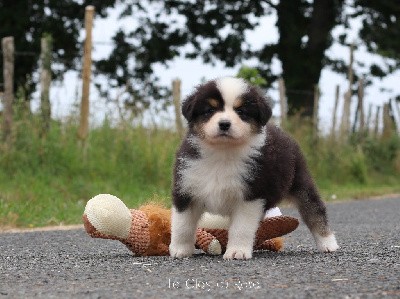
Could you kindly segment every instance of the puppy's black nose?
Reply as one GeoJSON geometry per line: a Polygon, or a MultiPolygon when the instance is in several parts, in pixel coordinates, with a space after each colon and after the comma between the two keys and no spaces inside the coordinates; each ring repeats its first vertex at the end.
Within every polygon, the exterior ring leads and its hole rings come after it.
{"type": "Polygon", "coordinates": [[[220,120],[218,124],[221,131],[228,131],[231,125],[231,122],[227,120],[220,120]]]}

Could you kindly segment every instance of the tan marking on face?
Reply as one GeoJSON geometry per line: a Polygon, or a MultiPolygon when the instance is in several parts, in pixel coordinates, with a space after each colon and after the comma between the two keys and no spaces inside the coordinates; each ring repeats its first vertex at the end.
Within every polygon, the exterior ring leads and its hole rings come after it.
{"type": "Polygon", "coordinates": [[[217,100],[215,99],[209,99],[208,102],[210,106],[214,108],[218,108],[219,104],[217,100]]]}
{"type": "Polygon", "coordinates": [[[236,109],[240,107],[241,105],[242,107],[243,101],[241,98],[237,98],[237,100],[236,98],[233,104],[233,108],[236,109]]]}
{"type": "Polygon", "coordinates": [[[193,130],[197,136],[201,139],[204,139],[205,138],[204,125],[203,123],[197,123],[193,128],[193,130]]]}

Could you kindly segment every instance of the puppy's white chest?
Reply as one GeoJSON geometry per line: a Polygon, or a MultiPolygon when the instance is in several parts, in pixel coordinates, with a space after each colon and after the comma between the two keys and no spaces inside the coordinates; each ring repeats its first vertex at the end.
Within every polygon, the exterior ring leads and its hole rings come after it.
{"type": "Polygon", "coordinates": [[[223,159],[215,157],[208,157],[195,160],[190,160],[186,161],[186,167],[181,171],[182,179],[182,191],[190,195],[196,202],[204,207],[206,211],[218,214],[229,214],[235,203],[243,199],[246,186],[244,179],[249,173],[248,165],[241,159],[223,159]]]}

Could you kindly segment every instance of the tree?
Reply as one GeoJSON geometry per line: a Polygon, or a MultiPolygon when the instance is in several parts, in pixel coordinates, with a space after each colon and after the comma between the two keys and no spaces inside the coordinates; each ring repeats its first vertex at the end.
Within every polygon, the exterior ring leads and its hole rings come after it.
{"type": "MultiPolygon", "coordinates": [[[[33,92],[38,81],[33,74],[38,68],[38,63],[40,55],[40,48],[41,38],[44,34],[48,34],[52,36],[53,44],[53,59],[57,67],[53,69],[53,77],[58,78],[67,70],[75,69],[80,66],[77,62],[77,58],[81,55],[82,48],[79,41],[79,34],[83,25],[85,5],[93,4],[96,8],[96,14],[102,17],[106,16],[106,9],[114,4],[116,0],[86,0],[77,2],[72,0],[58,1],[54,0],[44,1],[0,0],[0,18],[1,22],[0,31],[0,37],[13,36],[15,40],[15,45],[16,55],[15,62],[17,66],[15,70],[15,90],[19,89],[23,91],[23,96],[25,101],[29,101],[31,93],[33,92]]],[[[0,83],[4,80],[0,72],[0,83]]],[[[0,58],[0,64],[2,64],[2,58],[0,58]]]]}
{"type": "MultiPolygon", "coordinates": [[[[293,114],[299,112],[303,115],[311,117],[313,114],[313,104],[314,100],[313,95],[314,86],[318,84],[323,64],[326,49],[328,49],[332,43],[331,30],[340,22],[343,0],[315,0],[311,3],[304,0],[282,0],[275,6],[278,18],[277,25],[280,35],[276,51],[280,61],[282,62],[282,76],[285,81],[286,88],[288,92],[288,113],[293,114]],[[304,90],[310,92],[303,93],[304,90]]],[[[269,59],[268,53],[270,53],[271,46],[267,46],[263,49],[267,54],[264,59],[269,59]]]]}
{"type": "MultiPolygon", "coordinates": [[[[196,1],[183,1],[167,0],[165,1],[149,1],[152,5],[143,5],[141,1],[132,1],[126,7],[123,16],[139,16],[139,26],[131,32],[118,32],[116,39],[116,48],[109,58],[98,63],[99,70],[104,72],[117,83],[126,84],[129,78],[139,78],[140,81],[153,74],[152,67],[155,63],[166,64],[178,55],[190,58],[200,57],[207,63],[212,63],[218,60],[223,61],[227,67],[231,67],[241,63],[246,58],[257,58],[257,69],[270,86],[279,75],[284,77],[288,91],[296,91],[289,95],[289,113],[300,111],[305,115],[312,115],[313,103],[312,91],[319,80],[325,51],[332,42],[330,34],[332,29],[340,20],[343,0],[316,0],[312,2],[305,0],[282,0],[275,4],[270,1],[230,1],[218,0],[196,1]],[[261,49],[252,49],[246,39],[246,31],[254,29],[257,25],[258,18],[271,13],[275,10],[278,16],[277,26],[280,33],[279,41],[275,44],[267,44],[261,49]],[[270,69],[273,57],[282,60],[283,74],[274,74],[270,69]],[[295,94],[299,90],[311,90],[310,94],[295,94]],[[126,62],[131,58],[135,67],[129,68],[126,62]],[[116,61],[118,52],[123,57],[122,61],[116,61]]],[[[141,89],[140,84],[132,89],[141,89]]]]}
{"type": "Polygon", "coordinates": [[[360,31],[360,36],[369,51],[390,59],[386,61],[386,70],[375,64],[374,64],[369,68],[372,74],[378,77],[383,77],[399,68],[400,66],[400,4],[398,0],[373,1],[374,0],[355,0],[355,13],[351,16],[356,17],[360,17],[363,25],[360,31]]]}
{"type": "Polygon", "coordinates": [[[267,85],[267,81],[260,75],[259,71],[255,68],[249,67],[244,65],[240,68],[238,73],[236,76],[240,78],[242,78],[246,80],[255,86],[264,87],[267,85]]]}
{"type": "MultiPolygon", "coordinates": [[[[229,67],[241,64],[245,59],[252,58],[256,60],[256,67],[269,86],[280,76],[284,77],[288,93],[289,114],[300,112],[306,116],[312,116],[314,87],[318,83],[323,67],[329,67],[338,72],[347,74],[347,67],[343,59],[332,59],[326,55],[326,51],[333,43],[332,29],[339,25],[349,26],[348,19],[360,17],[363,25],[360,34],[361,41],[370,51],[391,59],[384,67],[372,64],[363,75],[382,77],[398,68],[400,51],[399,45],[400,17],[398,0],[375,1],[371,0],[277,0],[243,1],[209,0],[202,1],[152,0],[145,1],[133,0],[126,3],[122,17],[138,17],[138,27],[129,32],[119,31],[115,49],[108,59],[102,60],[103,67],[99,69],[112,79],[115,85],[125,84],[130,80],[136,81],[128,86],[139,95],[143,89],[141,81],[152,91],[160,90],[152,79],[157,79],[152,70],[156,63],[166,64],[176,57],[201,58],[207,63],[222,61],[229,67]],[[252,49],[246,38],[246,33],[257,26],[258,17],[276,13],[278,19],[276,25],[279,32],[279,39],[276,43],[266,44],[260,49],[252,49]],[[282,73],[274,73],[270,67],[275,58],[280,60],[282,67],[282,73]],[[117,60],[116,54],[122,55],[123,59],[117,60]]],[[[337,41],[345,45],[352,41],[347,40],[346,34],[341,34],[337,41]]]]}

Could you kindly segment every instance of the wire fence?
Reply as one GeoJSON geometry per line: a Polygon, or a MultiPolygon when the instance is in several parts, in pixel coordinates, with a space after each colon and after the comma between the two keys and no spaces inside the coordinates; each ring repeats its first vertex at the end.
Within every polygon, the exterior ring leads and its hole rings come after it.
{"type": "MultiPolygon", "coordinates": [[[[64,63],[66,62],[70,63],[72,59],[77,59],[82,58],[83,53],[83,45],[81,48],[82,50],[74,53],[53,53],[55,63],[64,63]]],[[[287,97],[294,96],[307,96],[307,97],[315,95],[315,90],[288,89],[286,89],[285,92],[287,97]]],[[[14,51],[14,57],[32,57],[32,59],[40,57],[41,53],[36,51],[14,51]]],[[[102,47],[103,46],[114,46],[115,44],[110,41],[94,41],[93,44],[94,45],[102,47]]],[[[335,96],[333,89],[332,92],[326,91],[323,92],[324,97],[327,98],[328,97],[332,99],[332,103],[335,96]]],[[[377,111],[381,105],[370,103],[368,108],[377,111]]],[[[4,83],[0,81],[0,94],[4,87],[4,83]]],[[[0,49],[0,55],[3,56],[4,52],[0,49]]],[[[272,88],[272,90],[277,90],[277,88],[272,88]]],[[[341,115],[340,111],[338,111],[338,115],[341,115]]],[[[97,61],[94,58],[93,61],[97,61]]]]}
{"type": "MultiPolygon", "coordinates": [[[[70,62],[71,59],[76,59],[81,56],[82,56],[83,52],[83,43],[80,44],[82,44],[81,48],[82,50],[75,53],[62,54],[58,53],[53,53],[53,57],[57,57],[57,62],[62,62],[62,63],[66,62],[70,62]]],[[[33,57],[31,58],[39,57],[41,53],[40,52],[30,51],[14,51],[14,56],[17,57],[33,57]]],[[[115,44],[109,41],[96,41],[98,42],[93,42],[93,45],[102,46],[114,46],[115,44]]],[[[3,52],[0,48],[0,56],[3,56],[3,52]]],[[[96,61],[95,58],[94,61],[96,61]]]]}

